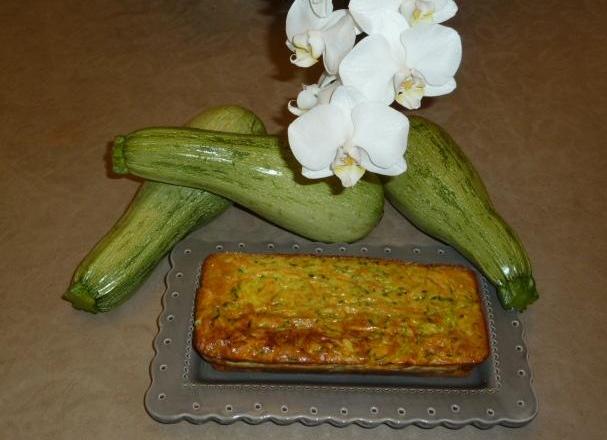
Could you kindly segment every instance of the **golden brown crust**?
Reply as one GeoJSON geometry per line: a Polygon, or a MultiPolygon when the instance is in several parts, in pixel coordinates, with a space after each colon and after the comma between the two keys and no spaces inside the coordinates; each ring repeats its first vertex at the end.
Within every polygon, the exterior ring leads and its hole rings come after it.
{"type": "Polygon", "coordinates": [[[290,371],[377,372],[408,372],[427,374],[461,375],[486,359],[489,353],[486,325],[474,273],[464,267],[441,265],[422,265],[392,260],[350,257],[323,257],[307,255],[270,255],[235,253],[222,253],[209,256],[203,264],[200,289],[197,296],[195,330],[195,346],[202,356],[214,365],[222,367],[290,371]]]}

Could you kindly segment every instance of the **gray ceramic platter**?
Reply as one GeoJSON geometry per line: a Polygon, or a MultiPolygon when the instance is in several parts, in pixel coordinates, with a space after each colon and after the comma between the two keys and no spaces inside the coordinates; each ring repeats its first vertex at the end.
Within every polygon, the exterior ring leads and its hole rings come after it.
{"type": "Polygon", "coordinates": [[[250,423],[270,421],[280,424],[299,422],[308,425],[328,423],[338,427],[354,423],[367,428],[384,424],[396,428],[413,424],[427,428],[442,426],[458,428],[471,424],[481,428],[488,428],[498,424],[511,427],[522,426],[534,418],[537,412],[537,402],[533,389],[522,325],[517,313],[504,311],[500,304],[493,286],[464,258],[451,248],[444,246],[402,246],[330,245],[315,243],[296,243],[207,242],[191,237],[184,240],[175,247],[170,256],[171,268],[166,277],[167,289],[163,297],[163,310],[158,319],[159,331],[153,343],[156,353],[150,367],[152,381],[145,398],[146,411],[156,420],[166,423],[185,421],[200,423],[211,421],[230,423],[240,420],[250,423]],[[192,346],[194,304],[202,263],[209,254],[224,251],[362,256],[395,259],[422,263],[457,264],[470,267],[477,275],[490,334],[491,357],[465,378],[429,377],[406,375],[316,374],[246,372],[222,372],[215,370],[200,357],[192,346]]]}

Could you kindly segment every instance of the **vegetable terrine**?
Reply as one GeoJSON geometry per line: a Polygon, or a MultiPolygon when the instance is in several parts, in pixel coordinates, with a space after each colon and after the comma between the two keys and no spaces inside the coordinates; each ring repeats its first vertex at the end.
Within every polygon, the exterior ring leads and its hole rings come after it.
{"type": "Polygon", "coordinates": [[[284,371],[348,372],[387,372],[462,375],[487,358],[489,350],[485,319],[474,273],[463,266],[423,265],[393,260],[351,257],[230,253],[218,253],[210,256],[204,261],[196,305],[195,346],[199,353],[216,368],[239,368],[284,371]]]}

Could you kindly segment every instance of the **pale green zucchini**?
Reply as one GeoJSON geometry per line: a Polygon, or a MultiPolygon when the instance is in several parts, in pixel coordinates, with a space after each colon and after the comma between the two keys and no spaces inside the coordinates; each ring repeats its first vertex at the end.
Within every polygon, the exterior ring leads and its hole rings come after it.
{"type": "Polygon", "coordinates": [[[123,136],[117,137],[114,143],[114,171],[120,174],[129,173],[148,179],[173,184],[200,188],[225,197],[251,210],[267,220],[295,233],[313,240],[325,242],[352,242],[365,236],[377,225],[383,213],[383,189],[378,179],[371,174],[352,188],[343,189],[336,179],[310,180],[301,177],[299,164],[275,136],[256,136],[219,133],[188,128],[148,128],[123,136]]]}
{"type": "MultiPolygon", "coordinates": [[[[70,286],[64,296],[74,307],[95,313],[112,309],[130,297],[167,252],[195,226],[209,221],[227,209],[232,204],[229,200],[202,190],[153,182],[144,182],[127,210],[114,226],[91,251],[77,268],[70,286]]],[[[264,124],[252,112],[237,106],[225,106],[208,110],[193,119],[188,125],[205,129],[239,133],[265,134],[264,124]]]]}
{"type": "Polygon", "coordinates": [[[397,209],[413,223],[428,234],[454,247],[479,267],[490,280],[496,285],[501,302],[506,309],[515,309],[521,311],[538,298],[538,294],[527,254],[521,242],[514,232],[495,210],[480,176],[451,137],[437,125],[421,117],[410,117],[410,129],[406,160],[409,168],[402,175],[385,179],[384,185],[386,196],[397,209]]]}

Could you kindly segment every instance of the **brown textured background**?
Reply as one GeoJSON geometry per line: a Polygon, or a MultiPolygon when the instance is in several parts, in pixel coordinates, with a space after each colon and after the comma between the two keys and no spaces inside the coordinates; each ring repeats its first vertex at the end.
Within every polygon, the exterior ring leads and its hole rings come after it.
{"type": "MultiPolygon", "coordinates": [[[[139,184],[131,179],[108,177],[103,159],[112,136],[149,125],[180,125],[205,107],[233,102],[252,108],[275,134],[284,130],[290,119],[284,104],[297,93],[300,82],[311,82],[317,74],[290,67],[282,40],[287,1],[203,0],[44,0],[2,0],[0,7],[0,238],[3,261],[0,269],[0,433],[11,439],[139,438],[143,439],[246,438],[363,438],[504,439],[604,438],[607,428],[604,399],[607,394],[606,304],[607,262],[605,116],[607,112],[607,3],[603,0],[555,1],[459,0],[460,14],[449,23],[463,35],[464,57],[455,94],[428,102],[420,113],[443,125],[459,141],[481,173],[498,208],[522,237],[531,256],[542,299],[523,316],[541,411],[535,421],[521,429],[464,430],[378,429],[260,425],[162,425],[152,420],[142,407],[163,287],[164,261],[133,300],[112,313],[95,316],[75,311],[60,298],[76,265],[125,208],[139,184]]],[[[254,234],[258,239],[284,237],[285,233],[234,207],[197,235],[219,239],[238,234],[254,234]]],[[[429,241],[387,207],[385,219],[366,241],[370,243],[429,241]]]]}

